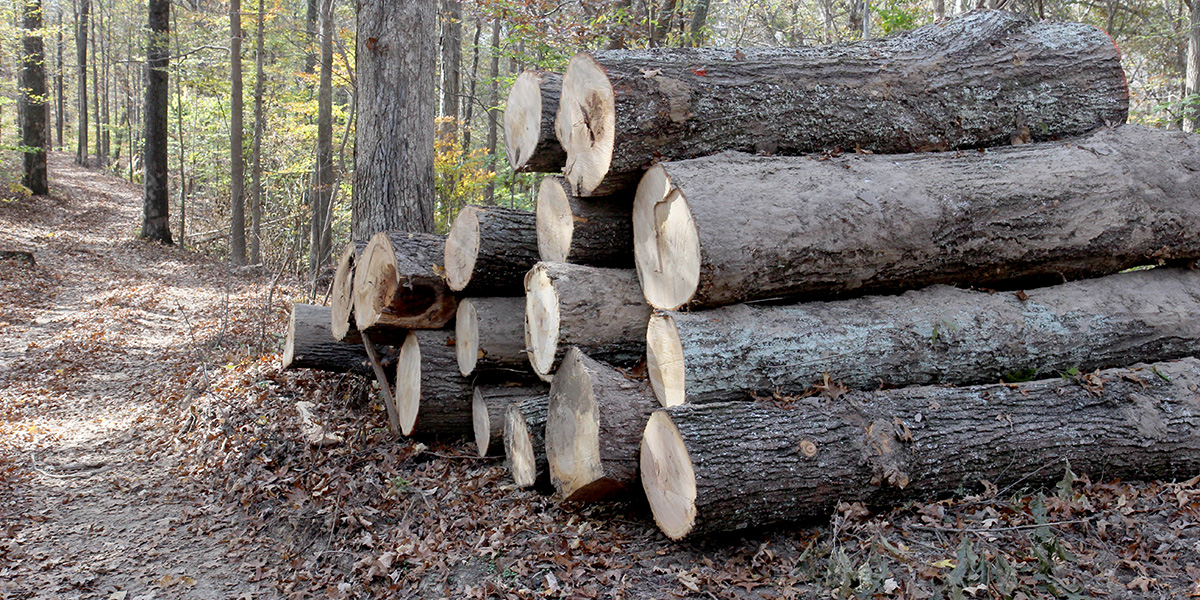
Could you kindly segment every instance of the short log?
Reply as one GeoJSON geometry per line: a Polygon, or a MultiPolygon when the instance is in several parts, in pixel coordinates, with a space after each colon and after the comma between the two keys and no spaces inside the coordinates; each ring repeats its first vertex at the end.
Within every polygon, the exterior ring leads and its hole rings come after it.
{"type": "Polygon", "coordinates": [[[506,458],[506,465],[513,477],[516,485],[521,488],[535,488],[550,489],[548,464],[545,453],[545,432],[549,395],[544,394],[516,402],[510,403],[506,411],[503,435],[506,458]]]}
{"type": "Polygon", "coordinates": [[[479,457],[498,456],[505,454],[504,433],[509,405],[537,398],[546,399],[548,391],[547,386],[540,384],[530,386],[489,384],[474,386],[472,408],[474,437],[479,457]]]}
{"type": "Polygon", "coordinates": [[[354,298],[352,293],[356,262],[368,244],[351,242],[346,245],[339,257],[332,284],[331,295],[331,331],[334,338],[339,340],[355,343],[361,343],[361,338],[359,334],[353,313],[354,298]]]}
{"type": "Polygon", "coordinates": [[[558,110],[562,79],[562,74],[545,71],[526,70],[517,77],[511,89],[506,106],[503,120],[505,148],[510,165],[515,172],[560,172],[565,162],[566,155],[554,132],[554,120],[558,110]]]}
{"type": "Polygon", "coordinates": [[[448,288],[440,275],[444,241],[441,235],[407,232],[379,232],[372,237],[356,263],[353,289],[355,322],[359,330],[375,334],[374,339],[384,341],[394,337],[397,344],[401,343],[408,329],[441,329],[454,317],[457,307],[457,298],[448,288]]]}
{"type": "MultiPolygon", "coordinates": [[[[373,372],[362,343],[351,343],[334,339],[331,333],[331,311],[329,307],[299,303],[295,303],[292,308],[285,345],[281,357],[281,368],[285,370],[305,368],[340,373],[353,373],[369,377],[373,372]]],[[[390,346],[381,346],[379,350],[381,362],[390,366],[395,363],[397,351],[390,346]]]]}
{"type": "Polygon", "coordinates": [[[525,274],[538,260],[536,217],[533,212],[499,207],[485,207],[468,205],[459,212],[446,239],[444,255],[445,278],[450,288],[467,296],[517,296],[523,293],[522,283],[525,274]]]}
{"type": "Polygon", "coordinates": [[[524,330],[525,299],[520,297],[463,298],[459,303],[455,324],[456,355],[460,373],[466,377],[477,371],[495,371],[502,370],[529,373],[529,363],[526,353],[524,330]]]}
{"type": "Polygon", "coordinates": [[[571,194],[565,179],[560,176],[546,176],[540,185],[536,209],[538,244],[540,259],[546,262],[567,262],[607,268],[630,268],[634,266],[632,215],[633,193],[599,197],[578,197],[571,194]]]}
{"type": "Polygon", "coordinates": [[[463,438],[473,433],[472,406],[473,386],[471,381],[459,374],[452,333],[444,330],[413,330],[408,332],[400,351],[396,366],[396,390],[395,399],[402,435],[423,438],[463,438]]]}

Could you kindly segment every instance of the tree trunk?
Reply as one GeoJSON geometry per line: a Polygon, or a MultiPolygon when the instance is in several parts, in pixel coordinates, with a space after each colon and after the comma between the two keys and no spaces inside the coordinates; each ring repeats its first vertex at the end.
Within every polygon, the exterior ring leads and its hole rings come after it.
{"type": "Polygon", "coordinates": [[[856,389],[927,384],[971,384],[1052,376],[1056,373],[1114,367],[1136,361],[1159,361],[1200,354],[1200,323],[1192,316],[1200,313],[1200,271],[1158,268],[1012,293],[965,290],[941,285],[896,296],[871,296],[850,300],[782,306],[739,305],[692,313],[656,313],[647,329],[648,367],[656,394],[666,407],[682,403],[742,399],[750,393],[798,394],[829,379],[856,389]]]}
{"type": "Polygon", "coordinates": [[[536,214],[527,211],[498,207],[465,206],[457,216],[445,241],[445,277],[450,289],[468,296],[513,296],[522,294],[524,276],[538,261],[536,214]]]}
{"type": "Polygon", "coordinates": [[[661,46],[666,39],[668,33],[675,15],[676,4],[676,0],[662,0],[656,22],[651,30],[649,45],[651,47],[661,46]]]}
{"type": "Polygon", "coordinates": [[[529,360],[526,354],[524,319],[525,299],[521,297],[479,297],[462,299],[459,303],[455,320],[457,360],[460,372],[464,377],[476,372],[501,370],[520,374],[529,373],[529,360]]]}
{"type": "Polygon", "coordinates": [[[169,221],[168,152],[169,52],[169,0],[148,0],[148,30],[144,122],[145,131],[144,168],[144,199],[142,228],[139,237],[153,239],[168,244],[172,243],[169,221]]]}
{"type": "Polygon", "coordinates": [[[634,203],[635,257],[646,298],[656,309],[711,307],[758,299],[831,297],[840,294],[912,289],[936,283],[993,287],[1027,285],[1100,275],[1151,262],[1200,258],[1200,146],[1200,137],[1128,125],[1083,139],[959,154],[917,154],[902,156],[847,155],[839,158],[772,158],[732,155],[660,164],[647,172],[634,203]]]}
{"type": "Polygon", "coordinates": [[[472,45],[472,61],[469,82],[469,91],[464,103],[464,116],[462,126],[462,150],[465,155],[470,153],[472,125],[478,78],[478,67],[480,52],[479,44],[482,30],[482,22],[477,20],[472,45]]]}
{"type": "Polygon", "coordinates": [[[322,0],[306,0],[305,5],[306,9],[305,30],[305,56],[304,73],[311,75],[314,73],[318,62],[317,40],[320,5],[322,0]]]}
{"type": "Polygon", "coordinates": [[[554,123],[558,108],[562,78],[560,74],[547,71],[525,71],[519,75],[512,86],[504,112],[505,151],[510,165],[515,172],[560,172],[565,163],[566,155],[554,132],[554,123]]]}
{"type": "Polygon", "coordinates": [[[543,385],[527,387],[504,385],[481,385],[474,387],[472,404],[473,428],[477,450],[480,457],[504,455],[506,449],[503,442],[507,408],[512,404],[519,404],[526,401],[540,399],[545,404],[547,396],[547,388],[543,385]]]}
{"type": "MultiPolygon", "coordinates": [[[[335,340],[330,331],[331,312],[328,307],[296,303],[292,309],[285,346],[281,358],[282,369],[313,369],[341,373],[348,372],[370,377],[373,373],[367,353],[361,341],[354,343],[335,340]]],[[[395,363],[397,350],[389,346],[378,346],[382,364],[387,368],[395,363]]]]}
{"type": "Polygon", "coordinates": [[[686,44],[691,47],[699,47],[703,45],[704,39],[704,31],[707,25],[707,19],[710,0],[697,0],[692,19],[690,24],[689,37],[686,44]]]}
{"type": "Polygon", "coordinates": [[[440,128],[439,134],[447,139],[453,139],[459,126],[460,110],[460,66],[462,59],[462,8],[460,0],[443,0],[441,53],[442,73],[442,115],[448,118],[440,128]]]}
{"type": "Polygon", "coordinates": [[[518,402],[510,403],[505,413],[504,438],[506,465],[513,477],[517,487],[524,488],[538,487],[544,489],[550,489],[548,464],[545,453],[545,430],[549,397],[547,393],[518,402]]]}
{"type": "MultiPolygon", "coordinates": [[[[80,0],[79,9],[76,20],[77,84],[77,107],[78,115],[76,164],[86,167],[88,163],[89,148],[88,143],[88,109],[87,86],[87,45],[89,21],[90,0],[80,0]]],[[[150,51],[148,47],[148,56],[150,51]]]]}
{"type": "Polygon", "coordinates": [[[1193,133],[1200,132],[1200,0],[1190,0],[1186,3],[1190,10],[1190,16],[1187,34],[1187,53],[1185,83],[1186,95],[1191,101],[1190,107],[1185,113],[1184,129],[1193,133]]]}
{"type": "Polygon", "coordinates": [[[55,117],[57,148],[66,149],[64,136],[65,116],[64,77],[64,45],[63,6],[59,5],[57,9],[57,21],[56,44],[57,55],[55,76],[56,98],[56,112],[55,117]]]}
{"type": "Polygon", "coordinates": [[[569,347],[576,347],[599,360],[622,366],[630,366],[642,361],[646,347],[646,329],[652,310],[645,302],[635,271],[628,269],[609,269],[562,263],[540,262],[529,272],[525,281],[526,302],[525,325],[525,342],[534,371],[545,380],[549,381],[569,347]]]}
{"type": "Polygon", "coordinates": [[[45,57],[42,34],[43,21],[41,0],[23,0],[23,35],[20,78],[21,108],[20,118],[22,143],[27,149],[23,154],[23,174],[22,183],[35,195],[45,195],[49,193],[47,167],[47,123],[46,103],[47,91],[44,65],[45,57]]]}
{"type": "Polygon", "coordinates": [[[1001,145],[1026,132],[1038,141],[1087,132],[1108,123],[1125,123],[1129,99],[1118,50],[1104,32],[1084,24],[1039,22],[1008,12],[975,12],[956,19],[870,42],[811,48],[596,52],[573,57],[564,77],[562,99],[556,128],[567,154],[565,174],[578,195],[607,195],[634,183],[651,162],[699,157],[729,150],[786,155],[859,148],[880,154],[1001,145]]]}
{"type": "Polygon", "coordinates": [[[265,21],[264,0],[258,0],[256,28],[254,109],[254,129],[252,147],[251,206],[250,262],[257,265],[262,263],[261,244],[261,225],[263,209],[262,156],[262,141],[265,127],[263,103],[264,87],[264,31],[265,21]]]}
{"type": "MultiPolygon", "coordinates": [[[[499,96],[498,89],[501,21],[497,17],[493,22],[491,38],[491,64],[487,102],[488,133],[487,142],[487,154],[490,168],[493,172],[497,172],[497,134],[499,118],[499,96]]],[[[484,193],[483,204],[490,206],[495,205],[495,176],[489,180],[484,193]]]]}
{"type": "Polygon", "coordinates": [[[402,433],[407,436],[426,438],[460,438],[471,434],[473,430],[472,401],[473,386],[470,380],[458,374],[456,355],[451,333],[444,330],[414,330],[407,333],[400,351],[396,379],[396,404],[402,433]]]}
{"type": "Polygon", "coordinates": [[[349,242],[344,248],[339,258],[331,286],[331,334],[334,339],[353,342],[360,342],[361,338],[355,321],[353,308],[354,304],[353,285],[357,263],[367,245],[362,243],[349,242]]]}
{"type": "Polygon", "coordinates": [[[406,329],[441,329],[453,318],[457,309],[457,299],[438,273],[442,257],[443,237],[435,234],[394,232],[382,232],[373,236],[356,262],[353,282],[354,316],[357,330],[379,335],[372,336],[384,340],[397,336],[402,340],[406,329]]]}
{"type": "Polygon", "coordinates": [[[589,502],[626,499],[634,495],[637,484],[637,451],[641,433],[648,417],[658,405],[645,381],[633,381],[612,367],[591,359],[577,348],[571,347],[551,385],[545,436],[545,443],[550,477],[559,497],[567,501],[589,502]]]}
{"type": "Polygon", "coordinates": [[[230,75],[231,79],[230,128],[230,161],[231,233],[231,262],[235,265],[246,265],[244,169],[243,139],[244,135],[243,84],[241,60],[241,45],[243,32],[241,26],[241,0],[230,0],[229,10],[230,30],[230,75]]]}
{"type": "Polygon", "coordinates": [[[542,180],[536,203],[538,242],[540,260],[548,262],[568,262],[599,267],[632,268],[634,264],[632,215],[632,195],[626,194],[604,197],[580,197],[572,195],[565,179],[560,176],[547,176],[542,180]]]}
{"type": "Polygon", "coordinates": [[[436,99],[433,82],[436,59],[436,13],[433,0],[413,0],[398,11],[395,3],[383,0],[366,0],[359,3],[357,41],[357,72],[358,91],[356,137],[352,237],[356,241],[366,241],[377,232],[395,230],[432,233],[434,229],[434,139],[436,99]]]}
{"type": "Polygon", "coordinates": [[[965,388],[921,387],[803,399],[788,409],[761,403],[724,403],[676,407],[655,413],[646,428],[640,455],[643,486],[659,528],[673,539],[827,516],[840,501],[885,509],[906,501],[946,496],[985,479],[998,486],[1047,484],[1061,478],[1064,469],[1091,474],[1094,480],[1184,478],[1200,469],[1200,360],[1189,358],[1177,362],[1116,369],[1070,378],[1057,378],[1014,385],[997,384],[965,388]]]}
{"type": "Polygon", "coordinates": [[[332,90],[333,34],[333,0],[322,0],[320,20],[320,53],[316,160],[314,176],[313,207],[310,249],[310,273],[315,277],[331,261],[332,247],[332,225],[335,178],[333,167],[332,90]]]}
{"type": "Polygon", "coordinates": [[[102,7],[98,0],[91,19],[89,40],[91,48],[92,92],[92,99],[94,134],[96,154],[95,166],[102,169],[105,165],[105,158],[102,153],[101,109],[99,64],[102,60],[102,56],[97,50],[98,31],[102,13],[102,7]]]}

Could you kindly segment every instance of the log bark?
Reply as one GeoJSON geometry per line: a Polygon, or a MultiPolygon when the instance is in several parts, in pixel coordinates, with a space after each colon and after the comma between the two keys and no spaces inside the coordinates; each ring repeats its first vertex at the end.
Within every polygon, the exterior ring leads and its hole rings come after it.
{"type": "Polygon", "coordinates": [[[658,405],[645,381],[632,380],[612,367],[590,358],[573,346],[568,352],[551,386],[546,425],[545,442],[550,477],[559,497],[567,501],[591,502],[629,498],[635,492],[637,484],[637,452],[640,436],[648,417],[658,405]]]}
{"type": "Polygon", "coordinates": [[[664,309],[711,307],[753,300],[786,297],[811,298],[917,288],[936,283],[1016,287],[1112,273],[1141,264],[1200,257],[1200,137],[1130,125],[1075,140],[959,154],[885,156],[849,155],[836,158],[770,158],[731,154],[658,165],[649,171],[639,187],[634,208],[635,253],[639,274],[649,304],[664,309]]]}
{"type": "Polygon", "coordinates": [[[640,453],[642,483],[658,526],[672,539],[828,516],[839,502],[860,502],[870,507],[886,508],[904,501],[944,496],[985,479],[997,485],[1044,484],[1060,479],[1066,467],[1099,480],[1191,477],[1200,467],[1200,361],[1191,359],[1101,371],[1074,378],[1058,378],[1011,385],[998,384],[959,388],[927,386],[804,399],[788,409],[761,403],[723,403],[679,406],[654,413],[645,430],[640,453]]]}
{"type": "MultiPolygon", "coordinates": [[[[281,368],[285,370],[302,368],[342,373],[354,373],[365,376],[373,374],[366,352],[361,342],[351,343],[334,339],[330,331],[331,309],[323,306],[295,303],[292,309],[285,346],[281,358],[281,368]]],[[[395,363],[397,351],[390,346],[381,346],[379,350],[381,362],[389,366],[395,363]]]]}
{"type": "Polygon", "coordinates": [[[377,339],[399,338],[398,343],[404,338],[406,329],[439,329],[446,326],[454,316],[457,309],[457,298],[447,287],[439,273],[443,249],[444,239],[441,235],[409,232],[381,232],[373,236],[356,263],[353,289],[355,322],[358,330],[376,334],[377,339]]]}
{"type": "Polygon", "coordinates": [[[344,247],[339,257],[332,284],[331,297],[331,331],[333,338],[352,343],[361,343],[361,339],[353,313],[353,285],[356,263],[368,244],[351,242],[344,247]]]}
{"type": "Polygon", "coordinates": [[[514,172],[560,172],[565,162],[566,155],[555,134],[554,121],[558,110],[562,79],[562,74],[545,71],[527,70],[518,75],[511,89],[505,109],[503,123],[507,158],[514,172]]]}
{"type": "Polygon", "coordinates": [[[473,432],[472,411],[473,382],[458,374],[452,333],[444,330],[413,330],[408,332],[401,347],[396,365],[396,404],[402,434],[409,437],[452,439],[467,437],[473,432]]]}
{"type": "Polygon", "coordinates": [[[468,205],[457,216],[446,239],[445,246],[445,277],[450,289],[468,296],[516,296],[523,292],[522,284],[525,273],[538,261],[536,217],[532,212],[505,208],[468,205]]]}
{"type": "Polygon", "coordinates": [[[583,53],[575,56],[566,70],[556,129],[567,155],[564,173],[577,195],[606,195],[633,184],[648,165],[661,160],[679,160],[729,151],[790,155],[859,148],[882,154],[1006,145],[1014,139],[1050,140],[1125,122],[1130,100],[1118,49],[1105,32],[1085,24],[1040,22],[1005,11],[981,11],[882,39],[818,47],[751,49],[667,49],[583,53]]]}
{"type": "Polygon", "coordinates": [[[567,262],[607,268],[632,268],[634,264],[632,214],[633,194],[598,197],[579,197],[571,194],[566,180],[560,176],[547,176],[541,183],[536,205],[537,236],[540,259],[547,262],[567,262]]]}
{"type": "Polygon", "coordinates": [[[739,305],[692,313],[657,312],[647,329],[648,372],[657,396],[665,406],[694,402],[742,399],[749,393],[798,394],[829,379],[855,389],[930,384],[972,384],[1053,376],[1057,373],[1115,367],[1133,362],[1169,360],[1200,353],[1200,271],[1160,268],[1018,292],[993,293],[938,286],[897,296],[871,296],[850,300],[782,306],[739,305]]]}
{"type": "Polygon", "coordinates": [[[477,371],[511,371],[517,373],[529,373],[529,367],[524,336],[524,319],[525,299],[520,297],[500,297],[496,298],[468,298],[460,301],[455,322],[456,333],[455,340],[459,372],[465,377],[477,371]]]}
{"type": "Polygon", "coordinates": [[[641,361],[645,355],[646,341],[645,332],[652,310],[645,302],[635,271],[628,269],[609,269],[564,263],[540,262],[527,273],[525,287],[525,345],[533,371],[549,382],[570,346],[574,346],[598,360],[621,366],[631,366],[641,361]]]}
{"type": "Polygon", "coordinates": [[[518,404],[533,399],[543,399],[543,405],[548,392],[547,386],[541,384],[532,386],[506,385],[491,384],[474,386],[472,405],[473,431],[479,457],[498,456],[505,454],[504,433],[509,405],[518,404]]]}
{"type": "Polygon", "coordinates": [[[552,489],[549,477],[548,464],[545,453],[545,432],[549,395],[545,394],[510,404],[505,413],[504,438],[506,465],[513,477],[516,485],[521,488],[535,487],[547,490],[552,489]]]}

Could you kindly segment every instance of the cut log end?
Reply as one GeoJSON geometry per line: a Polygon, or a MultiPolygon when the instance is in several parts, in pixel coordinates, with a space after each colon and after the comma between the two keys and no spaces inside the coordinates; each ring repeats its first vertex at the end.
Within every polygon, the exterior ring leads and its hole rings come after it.
{"type": "Polygon", "coordinates": [[[593,492],[589,487],[605,485],[604,470],[600,457],[599,420],[596,401],[589,374],[582,361],[582,352],[573,347],[568,350],[554,380],[546,422],[546,444],[551,480],[562,498],[569,501],[588,501],[593,492]]]}
{"type": "Polygon", "coordinates": [[[462,209],[454,221],[445,243],[445,274],[448,285],[453,291],[462,291],[469,283],[473,274],[480,246],[480,230],[477,207],[469,205],[462,209]]]}
{"type": "Polygon", "coordinates": [[[536,204],[538,248],[541,261],[560,262],[567,262],[574,230],[574,218],[567,194],[559,177],[550,176],[543,179],[539,191],[536,204]]]}
{"type": "Polygon", "coordinates": [[[651,316],[647,329],[647,370],[653,391],[660,404],[667,407],[683,404],[686,400],[686,377],[684,355],[681,339],[673,318],[666,314],[658,313],[651,316]]]}
{"type": "Polygon", "coordinates": [[[599,186],[610,168],[615,138],[615,108],[613,88],[604,70],[590,55],[580,53],[571,60],[564,77],[560,105],[555,124],[556,135],[568,155],[564,174],[577,196],[588,196],[599,186]]]}
{"type": "Polygon", "coordinates": [[[514,403],[509,405],[505,413],[505,422],[504,441],[508,467],[517,486],[523,488],[533,487],[537,482],[537,453],[533,445],[532,437],[526,422],[525,416],[518,405],[514,403]]]}
{"type": "Polygon", "coordinates": [[[676,540],[683,538],[693,529],[697,516],[696,502],[697,492],[695,472],[691,459],[681,435],[667,413],[660,411],[651,415],[644,432],[640,448],[640,468],[642,484],[656,523],[667,536],[676,540]]]}
{"type": "Polygon", "coordinates": [[[508,160],[514,171],[520,171],[533,154],[542,136],[541,130],[542,120],[541,73],[534,71],[524,71],[517,78],[512,86],[504,114],[504,123],[505,147],[508,160]]]}
{"type": "Polygon", "coordinates": [[[488,407],[481,389],[477,387],[473,390],[472,407],[472,421],[474,437],[479,458],[488,456],[488,451],[494,440],[491,439],[491,425],[488,407]]]}
{"type": "Polygon", "coordinates": [[[412,434],[420,408],[421,390],[421,355],[420,346],[416,334],[411,331],[408,332],[402,345],[397,363],[395,402],[400,425],[401,433],[407,436],[412,434]]]}
{"type": "Polygon", "coordinates": [[[281,358],[281,369],[286,370],[290,368],[295,360],[295,346],[297,319],[297,310],[294,306],[289,318],[289,322],[284,349],[281,358]]]}
{"type": "Polygon", "coordinates": [[[351,322],[354,299],[352,294],[357,250],[356,244],[350,242],[344,249],[339,258],[332,285],[331,296],[331,307],[332,313],[331,332],[334,338],[340,340],[345,340],[351,328],[351,322]]]}
{"type": "Polygon", "coordinates": [[[687,202],[680,190],[675,189],[665,171],[660,165],[650,169],[640,182],[635,196],[633,214],[635,264],[647,302],[656,309],[674,310],[688,302],[696,292],[700,277],[700,251],[699,234],[687,202]]]}
{"type": "Polygon", "coordinates": [[[525,333],[529,359],[534,371],[545,381],[551,381],[558,345],[560,329],[559,298],[552,281],[543,265],[538,264],[527,273],[525,287],[526,294],[525,333]]]}
{"type": "Polygon", "coordinates": [[[460,372],[464,377],[470,375],[475,369],[479,356],[479,327],[478,318],[474,303],[471,299],[462,299],[459,304],[455,321],[455,340],[457,361],[460,372]]]}

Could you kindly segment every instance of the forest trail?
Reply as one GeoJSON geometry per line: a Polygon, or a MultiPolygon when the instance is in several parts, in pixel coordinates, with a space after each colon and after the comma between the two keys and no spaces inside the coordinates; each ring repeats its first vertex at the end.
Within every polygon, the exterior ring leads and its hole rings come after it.
{"type": "Polygon", "coordinates": [[[219,265],[172,248],[134,239],[141,220],[142,188],[97,170],[77,167],[67,153],[51,154],[51,196],[0,202],[0,250],[32,251],[37,266],[18,260],[0,260],[0,598],[275,598],[268,581],[258,582],[266,553],[264,541],[245,538],[235,508],[219,507],[212,494],[184,480],[177,468],[185,446],[175,442],[175,434],[189,426],[186,395],[206,388],[206,382],[185,380],[202,356],[195,326],[219,322],[222,308],[243,284],[223,279],[219,265]]]}

